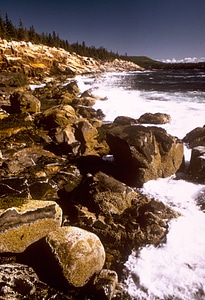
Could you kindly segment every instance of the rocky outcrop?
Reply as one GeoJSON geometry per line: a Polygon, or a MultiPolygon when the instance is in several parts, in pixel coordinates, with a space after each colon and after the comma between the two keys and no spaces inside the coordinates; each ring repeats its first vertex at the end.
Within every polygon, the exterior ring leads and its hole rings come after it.
{"type": "Polygon", "coordinates": [[[102,269],[95,281],[95,290],[96,290],[95,294],[97,299],[104,299],[111,300],[115,294],[118,283],[118,277],[116,272],[106,269],[102,269]]]}
{"type": "Polygon", "coordinates": [[[190,176],[189,177],[188,179],[192,181],[200,183],[204,183],[205,181],[205,177],[204,173],[205,167],[205,127],[197,127],[186,134],[187,135],[183,138],[183,142],[186,144],[187,147],[192,149],[191,152],[191,157],[190,162],[187,169],[186,175],[190,176]]]}
{"type": "Polygon", "coordinates": [[[12,94],[10,98],[11,109],[11,113],[25,113],[27,112],[31,114],[35,113],[39,113],[41,108],[41,102],[30,92],[16,92],[12,94]]]}
{"type": "Polygon", "coordinates": [[[65,295],[53,289],[44,283],[45,282],[40,281],[37,275],[31,267],[24,265],[15,263],[13,264],[0,264],[0,287],[1,285],[0,294],[0,298],[5,300],[18,299],[55,299],[56,297],[60,300],[66,300],[65,295]]]}
{"type": "Polygon", "coordinates": [[[100,69],[101,71],[106,72],[122,72],[126,70],[132,71],[143,70],[143,68],[136,65],[129,61],[123,61],[119,59],[115,59],[114,61],[110,63],[111,62],[106,62],[101,64],[100,69]]]}
{"type": "Polygon", "coordinates": [[[49,157],[54,159],[55,155],[48,151],[43,149],[42,146],[34,146],[32,147],[28,147],[21,150],[16,151],[11,158],[5,160],[3,167],[7,169],[8,174],[12,175],[16,175],[24,171],[25,169],[36,165],[39,159],[43,157],[49,157]]]}
{"type": "Polygon", "coordinates": [[[107,131],[107,142],[110,148],[110,152],[113,154],[115,162],[121,172],[119,178],[123,181],[132,186],[141,186],[144,182],[161,177],[167,177],[177,172],[180,168],[183,162],[183,144],[176,138],[170,135],[164,130],[162,128],[154,127],[134,126],[114,126],[107,131]]]}
{"type": "Polygon", "coordinates": [[[183,142],[186,143],[189,148],[193,148],[199,146],[205,146],[205,126],[203,127],[198,127],[192,130],[188,133],[186,135],[183,139],[183,142]]]}
{"type": "MultiPolygon", "coordinates": [[[[45,79],[46,85],[38,90],[26,92],[16,90],[6,94],[1,94],[2,116],[0,123],[0,203],[1,207],[0,230],[1,237],[0,242],[1,249],[0,262],[14,258],[17,262],[26,264],[33,268],[41,281],[58,290],[62,290],[66,299],[111,299],[119,288],[117,280],[121,278],[123,265],[132,249],[149,244],[157,245],[164,242],[168,228],[168,221],[180,215],[169,207],[160,202],[143,195],[138,187],[148,180],[171,175],[177,172],[183,159],[183,145],[178,139],[167,134],[165,130],[157,127],[146,127],[139,125],[137,120],[121,116],[112,123],[103,125],[103,112],[94,110],[92,106],[97,98],[89,90],[81,95],[75,79],[63,85],[59,85],[57,80],[45,79]],[[30,109],[34,99],[34,106],[30,109]],[[63,221],[61,227],[62,213],[63,221]]],[[[9,51],[2,51],[3,66],[13,72],[17,62],[28,76],[48,76],[57,71],[62,75],[74,72],[86,72],[82,60],[86,58],[78,57],[80,66],[74,64],[66,70],[61,63],[53,62],[58,49],[53,49],[52,56],[47,48],[36,46],[42,58],[46,55],[45,61],[37,61],[35,55],[27,50],[33,45],[27,44],[15,44],[9,51]],[[17,55],[19,50],[27,56],[27,66],[22,64],[22,57],[19,53],[18,59],[11,61],[10,56],[17,55]],[[46,72],[42,75],[42,69],[46,72]]],[[[25,298],[35,291],[27,286],[29,279],[25,281],[25,298]]],[[[7,281],[11,283],[10,287],[15,291],[12,281],[7,276],[7,281]]],[[[120,67],[121,62],[114,61],[115,67],[120,67]]],[[[89,61],[86,65],[88,69],[94,62],[89,61]]],[[[45,286],[41,286],[43,296],[45,286]]],[[[56,294],[60,300],[61,293],[56,294]]],[[[125,295],[118,299],[126,299],[125,295]]],[[[59,62],[64,54],[59,56],[59,62]]],[[[64,57],[64,64],[68,61],[64,57]]]]}
{"type": "Polygon", "coordinates": [[[48,201],[28,200],[19,207],[12,206],[11,208],[5,209],[0,209],[0,252],[12,252],[17,253],[22,252],[30,245],[34,243],[47,235],[51,231],[55,230],[61,225],[62,221],[62,210],[56,203],[52,201],[48,201]]]}
{"type": "Polygon", "coordinates": [[[119,116],[114,119],[113,123],[120,125],[130,125],[137,124],[138,122],[137,120],[130,117],[124,116],[119,116]]]}
{"type": "Polygon", "coordinates": [[[144,124],[163,124],[170,123],[171,120],[171,116],[167,114],[163,113],[146,113],[141,116],[140,117],[138,120],[139,123],[144,124]]]}
{"type": "Polygon", "coordinates": [[[50,47],[43,45],[37,45],[30,42],[17,42],[13,41],[9,42],[5,40],[0,39],[0,47],[1,51],[0,58],[0,64],[1,70],[15,72],[21,71],[29,77],[35,77],[41,80],[46,77],[57,75],[73,76],[79,74],[97,73],[102,72],[131,70],[129,71],[142,70],[142,68],[133,63],[119,60],[115,60],[112,62],[108,62],[104,63],[101,61],[88,57],[81,56],[75,53],[70,53],[60,48],[50,47]]]}
{"type": "Polygon", "coordinates": [[[50,232],[46,237],[46,241],[52,250],[62,270],[64,276],[68,283],[69,284],[76,287],[81,287],[85,285],[94,274],[98,273],[102,270],[105,260],[105,251],[103,246],[99,238],[94,234],[80,228],[70,226],[68,227],[62,227],[55,231],[50,232]]]}
{"type": "Polygon", "coordinates": [[[83,228],[92,232],[99,236],[106,251],[106,260],[105,264],[106,268],[116,270],[120,275],[120,270],[122,266],[120,262],[126,261],[128,255],[133,248],[142,246],[150,243],[159,244],[165,236],[167,231],[167,221],[179,215],[161,202],[156,201],[144,195],[139,191],[133,189],[112,177],[98,171],[94,176],[90,175],[84,178],[80,184],[75,189],[70,192],[63,188],[59,194],[60,200],[60,204],[68,218],[64,225],[71,223],[78,227],[83,228]]]}
{"type": "Polygon", "coordinates": [[[190,162],[190,164],[187,172],[188,172],[192,179],[197,182],[204,183],[205,183],[205,146],[197,146],[199,147],[194,147],[192,150],[190,162]]]}

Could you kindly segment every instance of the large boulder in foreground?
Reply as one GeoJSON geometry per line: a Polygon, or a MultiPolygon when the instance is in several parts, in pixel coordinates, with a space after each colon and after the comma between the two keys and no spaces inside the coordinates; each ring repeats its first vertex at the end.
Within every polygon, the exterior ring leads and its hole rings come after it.
{"type": "Polygon", "coordinates": [[[0,253],[6,252],[21,253],[30,245],[44,237],[51,231],[55,230],[61,225],[62,221],[62,210],[56,202],[52,201],[28,200],[23,202],[18,206],[13,206],[9,208],[5,209],[4,208],[0,209],[0,253]]]}
{"type": "Polygon", "coordinates": [[[103,246],[100,240],[96,235],[92,233],[77,227],[67,226],[69,227],[62,227],[54,231],[49,233],[46,239],[47,242],[55,256],[63,272],[64,276],[69,284],[76,287],[81,287],[85,285],[94,274],[98,273],[102,270],[105,260],[105,251],[103,246]]]}
{"type": "Polygon", "coordinates": [[[176,138],[170,135],[162,128],[152,126],[148,127],[137,125],[133,125],[129,126],[115,126],[107,131],[107,142],[114,157],[115,162],[119,168],[119,179],[129,185],[139,187],[149,180],[156,179],[160,177],[164,178],[176,173],[180,168],[183,162],[183,143],[176,138]]]}

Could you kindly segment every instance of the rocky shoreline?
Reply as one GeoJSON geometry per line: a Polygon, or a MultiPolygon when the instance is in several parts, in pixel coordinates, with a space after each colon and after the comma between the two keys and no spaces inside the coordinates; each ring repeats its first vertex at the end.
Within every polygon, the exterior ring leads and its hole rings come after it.
{"type": "Polygon", "coordinates": [[[133,248],[137,249],[148,244],[157,245],[165,241],[169,221],[179,216],[178,212],[160,202],[142,194],[140,187],[149,180],[172,175],[204,183],[204,155],[205,151],[204,128],[195,128],[182,140],[170,135],[163,129],[154,125],[170,122],[170,115],[146,113],[137,120],[120,115],[113,123],[103,123],[103,112],[93,110],[94,101],[106,101],[106,99],[98,99],[91,90],[81,92],[75,79],[76,75],[92,74],[96,76],[102,72],[143,70],[139,66],[121,61],[103,63],[89,58],[67,53],[63,50],[25,43],[8,42],[0,40],[1,53],[0,58],[1,69],[0,78],[0,232],[1,239],[0,246],[0,299],[130,299],[123,287],[123,265],[133,248]],[[193,149],[189,168],[184,164],[184,142],[193,149]],[[43,87],[31,90],[30,85],[44,83],[43,87]]]}

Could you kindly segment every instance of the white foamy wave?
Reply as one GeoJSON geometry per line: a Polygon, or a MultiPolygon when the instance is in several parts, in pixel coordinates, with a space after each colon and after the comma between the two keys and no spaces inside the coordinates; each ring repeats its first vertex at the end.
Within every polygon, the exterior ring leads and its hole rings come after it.
{"type": "MultiPolygon", "coordinates": [[[[205,230],[205,215],[196,205],[195,200],[196,196],[204,187],[204,185],[199,185],[181,180],[176,180],[175,176],[172,177],[150,181],[144,184],[142,191],[146,194],[157,199],[170,206],[180,213],[180,217],[170,222],[166,243],[157,247],[151,246],[144,247],[137,254],[133,251],[125,265],[127,270],[127,276],[125,282],[128,292],[132,299],[140,300],[205,300],[205,239],[203,238],[205,230]]],[[[154,113],[158,112],[163,113],[168,113],[171,117],[171,121],[169,124],[161,125],[169,133],[182,139],[188,132],[197,127],[202,127],[204,124],[205,106],[205,91],[175,91],[169,92],[165,91],[139,90],[126,86],[124,81],[129,74],[124,74],[121,76],[107,74],[85,84],[91,86],[100,97],[107,97],[107,100],[101,101],[97,101],[93,108],[102,110],[106,116],[105,121],[112,121],[118,116],[128,116],[137,119],[143,114],[149,112],[154,113]]],[[[185,160],[189,162],[191,152],[185,146],[185,160]]]]}
{"type": "Polygon", "coordinates": [[[203,103],[205,95],[202,95],[200,100],[200,95],[192,93],[187,94],[179,93],[163,93],[155,92],[127,91],[117,88],[110,88],[104,89],[100,88],[97,92],[100,96],[107,96],[107,101],[97,101],[93,108],[98,109],[102,109],[105,115],[105,121],[113,121],[118,116],[128,116],[137,119],[143,114],[148,112],[153,113],[168,113],[171,117],[171,121],[169,124],[159,125],[168,131],[167,132],[177,137],[182,138],[190,131],[196,127],[205,125],[204,124],[205,107],[203,103]]]}
{"type": "Polygon", "coordinates": [[[205,250],[205,242],[203,238],[205,227],[205,217],[203,213],[198,211],[194,216],[185,217],[181,217],[171,222],[166,244],[158,248],[151,246],[143,248],[138,257],[134,251],[127,261],[126,266],[129,270],[129,275],[126,281],[129,294],[135,299],[151,300],[156,299],[176,299],[185,300],[196,299],[200,300],[205,299],[205,292],[204,288],[205,276],[205,260],[204,256],[205,250]],[[138,284],[136,284],[136,278],[138,278],[138,284]]]}
{"type": "Polygon", "coordinates": [[[195,197],[204,186],[205,185],[196,184],[182,180],[176,180],[175,175],[167,178],[160,178],[156,180],[151,180],[145,183],[143,186],[142,192],[163,202],[164,203],[173,207],[177,210],[184,215],[192,215],[195,210],[199,211],[195,203],[195,197]]]}
{"type": "Polygon", "coordinates": [[[149,300],[158,299],[178,299],[183,300],[198,299],[205,299],[205,292],[204,288],[205,278],[205,241],[203,237],[205,229],[205,215],[198,208],[195,204],[195,197],[204,186],[191,183],[181,180],[175,180],[171,177],[165,179],[161,179],[150,181],[144,184],[143,190],[146,194],[154,197],[173,207],[180,212],[182,216],[170,222],[166,243],[159,247],[149,246],[142,249],[138,255],[133,251],[125,265],[130,272],[126,280],[127,288],[130,295],[135,299],[145,299],[149,300]]]}

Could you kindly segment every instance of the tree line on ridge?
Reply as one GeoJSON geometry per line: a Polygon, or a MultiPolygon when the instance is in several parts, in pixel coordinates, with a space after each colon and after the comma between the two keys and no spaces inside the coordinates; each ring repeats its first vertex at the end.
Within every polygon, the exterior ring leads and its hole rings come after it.
{"type": "Polygon", "coordinates": [[[109,51],[103,47],[96,48],[95,46],[87,46],[84,41],[81,43],[76,42],[71,44],[66,40],[60,38],[58,33],[57,35],[55,31],[51,33],[46,33],[42,32],[41,34],[37,33],[33,25],[28,28],[24,27],[23,22],[21,18],[19,18],[19,23],[17,28],[14,24],[11,19],[9,19],[7,12],[4,19],[0,13],[0,37],[9,41],[22,41],[31,42],[35,44],[42,44],[46,45],[50,47],[62,48],[69,52],[74,52],[80,55],[85,56],[92,57],[96,59],[100,59],[105,61],[109,60],[113,60],[120,57],[118,53],[113,53],[115,52],[109,51]]]}

